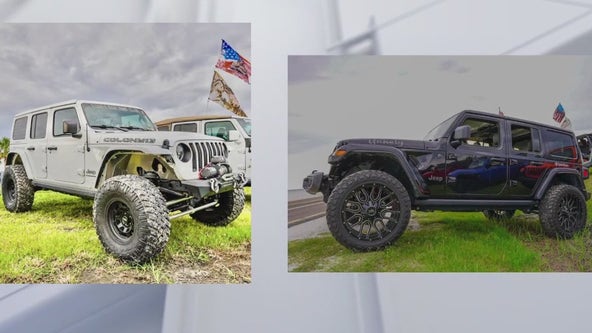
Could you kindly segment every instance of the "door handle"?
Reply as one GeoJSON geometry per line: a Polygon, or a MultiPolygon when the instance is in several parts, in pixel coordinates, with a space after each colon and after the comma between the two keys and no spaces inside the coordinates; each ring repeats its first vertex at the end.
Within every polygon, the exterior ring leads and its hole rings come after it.
{"type": "Polygon", "coordinates": [[[25,148],[30,151],[34,151],[35,149],[35,147],[32,146],[25,148]]]}
{"type": "Polygon", "coordinates": [[[56,150],[59,148],[56,146],[48,146],[47,149],[50,150],[56,150]]]}
{"type": "Polygon", "coordinates": [[[541,166],[545,163],[541,162],[538,162],[532,161],[528,164],[535,166],[541,166]]]}
{"type": "Polygon", "coordinates": [[[491,161],[499,162],[501,163],[505,163],[506,161],[506,159],[504,158],[491,158],[491,161]]]}

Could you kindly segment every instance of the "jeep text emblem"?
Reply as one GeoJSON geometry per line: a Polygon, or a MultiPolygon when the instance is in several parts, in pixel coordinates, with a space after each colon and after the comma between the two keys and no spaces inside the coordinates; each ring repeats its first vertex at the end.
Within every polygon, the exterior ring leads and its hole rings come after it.
{"type": "Polygon", "coordinates": [[[116,143],[155,143],[157,139],[153,138],[104,138],[103,142],[116,143]]]}

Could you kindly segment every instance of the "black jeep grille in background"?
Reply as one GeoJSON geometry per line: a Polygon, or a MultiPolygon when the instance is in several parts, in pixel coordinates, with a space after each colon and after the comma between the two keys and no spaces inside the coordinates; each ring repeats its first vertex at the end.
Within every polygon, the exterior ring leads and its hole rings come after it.
{"type": "Polygon", "coordinates": [[[201,169],[210,162],[213,156],[223,156],[226,158],[228,157],[228,153],[227,148],[224,142],[194,142],[189,144],[190,148],[192,151],[192,156],[193,170],[196,171],[201,169]]]}

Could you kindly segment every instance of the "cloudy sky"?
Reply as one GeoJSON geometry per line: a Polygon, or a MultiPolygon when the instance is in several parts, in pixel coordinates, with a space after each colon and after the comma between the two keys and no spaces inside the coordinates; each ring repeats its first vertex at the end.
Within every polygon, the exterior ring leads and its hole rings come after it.
{"type": "Polygon", "coordinates": [[[554,125],[551,115],[560,101],[577,131],[592,130],[592,57],[558,56],[383,56],[379,57],[361,56],[343,57],[321,56],[291,56],[289,60],[289,111],[288,115],[289,189],[299,188],[303,177],[315,169],[328,171],[327,158],[337,140],[355,137],[378,137],[420,139],[434,126],[461,110],[470,109],[498,113],[498,107],[507,115],[554,125]]]}
{"type": "MultiPolygon", "coordinates": [[[[251,43],[250,24],[0,24],[0,137],[10,135],[13,114],[45,105],[72,99],[82,99],[130,104],[143,108],[154,121],[170,117],[203,113],[232,114],[216,103],[206,102],[215,65],[220,53],[221,39],[225,39],[233,48],[247,59],[251,59],[251,43]]],[[[246,113],[250,115],[251,87],[238,78],[225,72],[220,73],[233,90],[246,113]]]]}

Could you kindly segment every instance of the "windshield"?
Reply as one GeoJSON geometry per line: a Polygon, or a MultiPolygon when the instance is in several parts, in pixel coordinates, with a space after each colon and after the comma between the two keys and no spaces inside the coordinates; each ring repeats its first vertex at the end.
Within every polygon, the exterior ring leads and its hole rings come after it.
{"type": "Polygon", "coordinates": [[[454,115],[441,123],[434,128],[428,132],[424,138],[424,140],[429,141],[436,141],[444,136],[447,131],[456,118],[457,116],[458,115],[454,115]]]}
{"type": "Polygon", "coordinates": [[[236,118],[241,127],[242,127],[249,137],[251,136],[251,121],[250,119],[242,118],[236,118]]]}
{"type": "Polygon", "coordinates": [[[82,107],[89,126],[103,128],[114,128],[130,130],[145,130],[152,131],[157,130],[155,126],[142,109],[122,106],[84,103],[82,107]]]}

